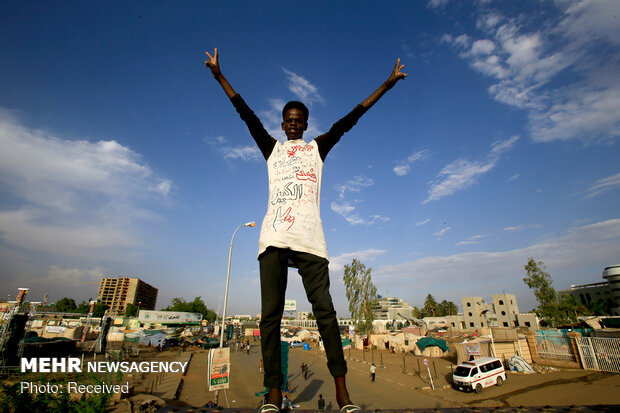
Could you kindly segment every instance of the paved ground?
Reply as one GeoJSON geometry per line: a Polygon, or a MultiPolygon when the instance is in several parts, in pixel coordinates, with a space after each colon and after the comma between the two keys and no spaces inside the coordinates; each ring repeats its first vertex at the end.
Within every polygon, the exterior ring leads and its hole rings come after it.
{"type": "MultiPolygon", "coordinates": [[[[407,355],[403,358],[403,354],[390,354],[384,351],[365,352],[345,350],[349,368],[348,385],[353,401],[368,409],[412,409],[532,406],[564,406],[577,405],[620,404],[620,375],[579,370],[549,371],[543,374],[530,374],[510,373],[504,386],[487,388],[480,394],[459,392],[449,387],[448,381],[451,376],[451,362],[443,359],[432,359],[429,367],[436,390],[431,389],[427,371],[423,364],[423,358],[407,355]],[[369,366],[373,359],[378,368],[376,383],[370,383],[369,366]]],[[[301,409],[310,410],[316,409],[316,401],[320,393],[326,400],[328,409],[337,409],[332,379],[327,370],[323,353],[315,349],[307,350],[297,348],[290,351],[289,362],[289,377],[292,401],[301,409]],[[302,362],[309,364],[310,374],[307,380],[302,377],[300,366],[302,362]]],[[[261,350],[255,345],[249,355],[241,352],[231,352],[231,378],[230,389],[219,392],[219,404],[225,408],[256,408],[260,403],[260,397],[255,396],[255,392],[263,390],[262,376],[258,371],[261,350]]],[[[215,394],[207,390],[206,369],[207,351],[196,351],[183,381],[183,385],[178,401],[168,401],[169,405],[196,407],[204,406],[209,400],[215,400],[215,394]]],[[[181,355],[170,352],[170,356],[177,357],[181,355]]]]}

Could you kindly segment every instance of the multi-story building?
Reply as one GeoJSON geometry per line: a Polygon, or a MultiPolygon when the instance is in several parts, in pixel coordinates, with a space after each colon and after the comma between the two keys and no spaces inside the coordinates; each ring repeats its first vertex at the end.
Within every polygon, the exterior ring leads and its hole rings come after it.
{"type": "Polygon", "coordinates": [[[477,329],[483,327],[488,327],[490,319],[489,319],[492,312],[492,305],[488,303],[485,303],[483,297],[463,297],[462,300],[463,316],[465,327],[465,329],[477,329]]]}
{"type": "Polygon", "coordinates": [[[138,278],[121,277],[113,278],[105,277],[101,279],[98,297],[99,301],[109,306],[111,314],[123,314],[128,304],[138,305],[142,310],[155,310],[158,289],[143,281],[138,278]]]}
{"type": "Polygon", "coordinates": [[[611,310],[614,315],[620,315],[620,265],[615,265],[604,268],[602,276],[606,281],[580,285],[571,285],[570,289],[562,290],[557,291],[560,297],[571,295],[582,305],[587,306],[592,302],[599,300],[605,303],[611,310]]]}
{"type": "Polygon", "coordinates": [[[413,317],[413,309],[409,304],[398,298],[394,297],[380,297],[377,303],[373,308],[374,315],[376,320],[402,320],[406,317],[413,317]]]}
{"type": "MultiPolygon", "coordinates": [[[[534,329],[538,328],[538,319],[535,313],[520,313],[515,294],[494,294],[491,302],[485,302],[482,297],[462,297],[462,314],[431,318],[426,316],[423,320],[428,328],[438,328],[444,326],[454,331],[475,330],[486,327],[525,327],[534,329]]],[[[411,321],[413,317],[413,308],[407,303],[397,297],[380,297],[373,309],[376,320],[390,321],[395,320],[400,321],[404,319],[411,321]]]]}
{"type": "Polygon", "coordinates": [[[484,327],[525,327],[534,329],[538,328],[538,319],[535,313],[520,313],[515,294],[497,294],[493,296],[493,303],[486,303],[482,297],[462,297],[463,315],[449,316],[448,323],[453,330],[467,330],[478,329],[484,327]]]}
{"type": "Polygon", "coordinates": [[[497,321],[498,327],[513,327],[518,326],[518,318],[519,310],[517,304],[516,296],[513,294],[497,294],[493,296],[493,305],[494,315],[497,321]]]}

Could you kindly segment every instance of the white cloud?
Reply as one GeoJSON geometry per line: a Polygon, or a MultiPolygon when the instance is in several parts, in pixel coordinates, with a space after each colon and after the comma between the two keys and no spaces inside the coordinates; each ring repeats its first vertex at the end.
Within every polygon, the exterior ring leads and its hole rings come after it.
{"type": "Polygon", "coordinates": [[[374,179],[363,176],[355,176],[353,180],[349,180],[345,183],[336,187],[339,194],[339,199],[344,199],[346,192],[360,192],[363,187],[369,187],[375,184],[373,180],[374,179]]]}
{"type": "Polygon", "coordinates": [[[357,176],[353,179],[348,181],[343,184],[335,187],[339,194],[338,201],[332,202],[330,206],[332,210],[342,216],[346,221],[352,225],[370,225],[387,222],[391,219],[380,214],[373,214],[365,218],[361,217],[358,213],[355,212],[356,208],[355,204],[362,202],[362,201],[358,199],[351,201],[345,201],[345,197],[348,192],[352,192],[357,193],[361,192],[362,188],[373,186],[375,182],[370,178],[363,176],[357,176]]]}
{"type": "Polygon", "coordinates": [[[341,215],[345,216],[355,210],[355,207],[350,205],[348,202],[346,202],[339,204],[332,202],[331,207],[331,209],[341,215]]]}
{"type": "Polygon", "coordinates": [[[503,230],[506,231],[521,231],[525,228],[524,227],[523,225],[517,225],[515,226],[509,226],[504,228],[503,230]]]}
{"type": "Polygon", "coordinates": [[[471,49],[471,53],[475,55],[488,55],[492,53],[495,49],[495,44],[491,41],[487,39],[482,40],[474,41],[471,49]]]}
{"type": "Polygon", "coordinates": [[[433,235],[438,238],[441,239],[441,238],[444,234],[450,230],[451,230],[451,227],[446,227],[434,233],[433,235]]]}
{"type": "Polygon", "coordinates": [[[48,273],[46,278],[38,281],[39,282],[46,282],[44,281],[69,284],[81,284],[91,282],[100,281],[101,277],[105,275],[105,271],[99,267],[86,270],[77,268],[64,268],[53,265],[49,267],[48,273]]]}
{"type": "Polygon", "coordinates": [[[577,41],[584,43],[593,41],[597,41],[601,39],[614,45],[620,44],[620,27],[617,18],[620,13],[620,4],[615,0],[581,0],[583,1],[572,2],[566,10],[564,19],[558,26],[566,35],[577,41]]]}
{"type": "Polygon", "coordinates": [[[477,182],[477,178],[493,169],[497,164],[502,155],[513,148],[520,137],[514,136],[506,140],[494,142],[486,160],[473,162],[468,160],[462,159],[457,160],[447,165],[439,172],[437,180],[433,182],[429,191],[429,196],[422,204],[438,200],[445,196],[451,195],[459,191],[470,187],[477,182]]]}
{"type": "Polygon", "coordinates": [[[595,197],[604,193],[611,190],[618,189],[620,186],[620,173],[604,178],[598,181],[588,189],[588,193],[587,198],[595,197]]]}
{"type": "Polygon", "coordinates": [[[389,217],[387,217],[380,215],[371,215],[370,218],[370,224],[387,222],[391,220],[389,217]]]}
{"type": "Polygon", "coordinates": [[[254,145],[249,145],[247,146],[227,147],[221,148],[224,158],[233,160],[237,159],[246,160],[256,160],[261,158],[260,150],[254,145]]]}
{"type": "Polygon", "coordinates": [[[427,8],[441,8],[446,6],[449,1],[450,0],[429,0],[427,6],[427,8]]]}
{"type": "Polygon", "coordinates": [[[246,161],[263,159],[259,149],[255,144],[249,145],[231,146],[223,136],[216,137],[207,137],[203,140],[216,149],[222,156],[226,160],[242,160],[246,161]]]}
{"type": "Polygon", "coordinates": [[[461,297],[471,295],[489,297],[504,290],[519,295],[519,306],[527,312],[534,304],[533,295],[522,281],[525,274],[523,267],[531,257],[544,262],[554,281],[554,288],[559,289],[567,288],[572,284],[587,282],[592,273],[599,273],[605,266],[616,262],[618,254],[618,242],[620,242],[620,219],[613,219],[588,225],[567,229],[563,235],[546,239],[518,249],[497,252],[483,251],[464,253],[446,256],[429,256],[414,261],[378,267],[373,270],[373,279],[378,288],[391,289],[398,289],[400,297],[408,297],[411,303],[422,302],[426,294],[434,291],[441,292],[447,299],[459,302],[461,297]]]}
{"type": "Polygon", "coordinates": [[[339,202],[332,202],[330,206],[333,211],[344,217],[346,221],[353,225],[372,225],[378,223],[384,223],[390,221],[390,218],[378,214],[370,215],[367,219],[361,218],[358,213],[354,213],[356,207],[347,202],[337,203],[339,202]]]}
{"type": "Polygon", "coordinates": [[[304,103],[309,106],[316,102],[323,103],[324,101],[322,97],[318,92],[318,88],[302,76],[283,68],[284,73],[286,74],[289,82],[289,90],[299,99],[304,103]]]}
{"type": "Polygon", "coordinates": [[[342,272],[345,265],[351,264],[353,259],[357,259],[364,263],[368,266],[367,263],[369,261],[373,261],[377,257],[386,253],[386,250],[369,249],[363,250],[341,254],[337,256],[330,257],[330,261],[329,266],[330,271],[338,272],[342,272]]]}
{"type": "Polygon", "coordinates": [[[394,173],[398,176],[403,176],[407,175],[410,171],[413,164],[428,157],[428,150],[420,150],[408,156],[406,160],[397,161],[397,165],[393,169],[394,173]]]}
{"type": "Polygon", "coordinates": [[[484,29],[491,29],[495,27],[503,20],[503,16],[493,12],[491,12],[479,17],[477,21],[477,27],[484,29]]]}
{"type": "Polygon", "coordinates": [[[412,48],[408,43],[404,42],[403,42],[401,46],[402,49],[406,56],[412,59],[415,58],[415,54],[412,49],[412,48]]]}
{"type": "Polygon", "coordinates": [[[91,254],[98,249],[139,247],[144,245],[137,231],[137,221],[159,219],[151,207],[164,202],[174,186],[169,179],[157,177],[137,153],[115,141],[90,141],[60,139],[45,131],[28,129],[4,112],[0,113],[0,186],[11,206],[0,211],[0,235],[5,243],[26,249],[75,255],[91,254]]]}
{"type": "Polygon", "coordinates": [[[456,160],[443,168],[438,175],[438,180],[432,184],[428,198],[423,203],[439,200],[441,198],[453,194],[458,191],[466,189],[476,183],[477,177],[489,171],[495,166],[495,162],[473,162],[466,160],[456,160]]]}
{"type": "Polygon", "coordinates": [[[426,224],[430,222],[432,220],[429,218],[425,219],[425,220],[415,223],[416,226],[421,226],[426,224]]]}
{"type": "Polygon", "coordinates": [[[487,236],[488,235],[475,235],[468,238],[467,239],[456,244],[456,246],[460,246],[467,245],[476,244],[480,243],[478,241],[483,238],[487,236]]]}
{"type": "Polygon", "coordinates": [[[472,41],[468,35],[455,36],[447,33],[441,37],[441,42],[451,44],[461,50],[460,56],[469,62],[473,69],[494,80],[489,89],[491,96],[500,102],[526,110],[532,138],[539,143],[557,140],[579,139],[586,142],[612,140],[620,137],[620,86],[617,81],[617,74],[620,69],[620,28],[616,16],[620,15],[620,2],[613,0],[581,0],[572,2],[555,2],[558,14],[547,19],[533,30],[525,25],[528,20],[524,16],[508,17],[496,12],[486,13],[478,19],[477,26],[483,33],[484,38],[472,41]]]}

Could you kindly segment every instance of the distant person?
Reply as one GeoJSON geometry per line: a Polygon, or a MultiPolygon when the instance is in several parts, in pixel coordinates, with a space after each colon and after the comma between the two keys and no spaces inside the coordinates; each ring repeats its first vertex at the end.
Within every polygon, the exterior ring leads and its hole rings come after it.
{"type": "MultiPolygon", "coordinates": [[[[269,198],[268,209],[261,227],[258,258],[260,266],[262,316],[260,326],[262,355],[265,363],[264,385],[269,389],[268,403],[261,408],[260,413],[279,408],[282,402],[281,386],[284,380],[281,367],[280,327],[285,301],[288,267],[297,268],[315,316],[320,335],[324,340],[329,371],[334,378],[337,401],[342,413],[361,412],[360,408],[352,403],[346,385],[347,366],[344,357],[338,323],[329,288],[328,255],[319,210],[323,164],[330,150],[384,94],[406,76],[399,58],[386,81],[342,119],[335,123],[327,133],[319,136],[309,143],[303,142],[303,135],[308,127],[308,109],[302,102],[290,101],[283,107],[281,127],[287,138],[286,142],[280,143],[267,132],[260,120],[232,87],[221,71],[218,58],[218,49],[212,55],[207,52],[208,59],[205,64],[224,91],[245,123],[267,163],[269,179],[269,198]]],[[[385,138],[380,145],[389,145],[389,139],[385,138]]]]}
{"type": "Polygon", "coordinates": [[[263,361],[264,360],[260,359],[259,366],[259,373],[262,374],[263,374],[263,361]]]}
{"type": "Polygon", "coordinates": [[[375,382],[376,371],[376,367],[374,363],[372,363],[370,367],[370,370],[371,382],[375,382]]]}
{"type": "Polygon", "coordinates": [[[281,406],[281,410],[283,411],[287,411],[292,408],[292,403],[288,397],[288,395],[285,395],[283,398],[281,406]]]}
{"type": "Polygon", "coordinates": [[[318,406],[318,410],[320,411],[324,411],[325,409],[325,398],[324,400],[322,394],[319,394],[319,397],[317,401],[318,406]]]}

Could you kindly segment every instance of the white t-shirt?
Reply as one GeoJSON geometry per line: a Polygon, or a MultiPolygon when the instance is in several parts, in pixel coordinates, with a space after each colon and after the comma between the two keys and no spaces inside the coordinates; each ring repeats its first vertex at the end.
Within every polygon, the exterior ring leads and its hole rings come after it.
{"type": "Polygon", "coordinates": [[[323,162],[319,153],[317,144],[314,140],[308,143],[300,139],[276,143],[267,161],[269,181],[269,196],[267,212],[262,223],[259,244],[259,256],[270,246],[281,248],[288,248],[295,251],[310,253],[328,259],[328,256],[320,214],[320,196],[323,162]]]}

